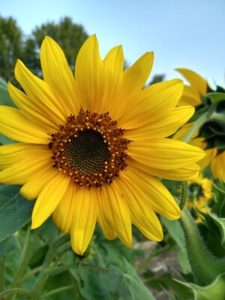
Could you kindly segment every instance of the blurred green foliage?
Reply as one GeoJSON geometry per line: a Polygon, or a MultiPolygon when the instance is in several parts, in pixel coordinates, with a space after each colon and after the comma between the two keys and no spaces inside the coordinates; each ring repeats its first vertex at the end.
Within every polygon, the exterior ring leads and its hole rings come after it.
{"type": "Polygon", "coordinates": [[[14,81],[14,67],[17,59],[21,59],[27,66],[30,69],[36,74],[40,76],[41,74],[41,69],[39,59],[39,52],[40,46],[45,36],[48,35],[57,41],[63,48],[68,61],[72,68],[74,68],[74,62],[80,47],[88,36],[83,26],[75,23],[69,17],[65,17],[57,23],[53,22],[48,22],[36,27],[29,36],[25,36],[15,20],[11,17],[7,18],[0,17],[0,77],[4,78],[7,81],[14,81]]]}

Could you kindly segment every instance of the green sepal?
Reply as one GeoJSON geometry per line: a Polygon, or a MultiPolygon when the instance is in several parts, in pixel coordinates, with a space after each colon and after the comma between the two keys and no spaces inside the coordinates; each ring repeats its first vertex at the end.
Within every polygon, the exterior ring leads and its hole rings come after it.
{"type": "Polygon", "coordinates": [[[208,94],[204,96],[210,99],[213,104],[218,104],[220,102],[225,100],[225,93],[217,92],[210,92],[212,93],[208,93],[208,94]]]}
{"type": "Polygon", "coordinates": [[[182,225],[185,236],[186,244],[187,251],[189,260],[192,270],[194,278],[197,284],[203,285],[207,285],[211,283],[217,276],[225,271],[225,259],[215,257],[207,248],[192,217],[189,212],[187,208],[182,211],[182,215],[180,221],[182,225]]]}
{"type": "Polygon", "coordinates": [[[190,288],[193,292],[194,296],[194,300],[224,300],[225,298],[225,273],[222,273],[216,277],[214,281],[213,281],[209,284],[208,285],[203,287],[195,284],[193,283],[189,283],[178,281],[176,281],[185,287],[186,287],[190,288]]]}

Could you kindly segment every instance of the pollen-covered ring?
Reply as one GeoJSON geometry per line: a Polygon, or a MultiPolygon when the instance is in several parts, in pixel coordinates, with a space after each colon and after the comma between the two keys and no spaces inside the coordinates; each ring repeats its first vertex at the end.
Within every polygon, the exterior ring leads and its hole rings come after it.
{"type": "Polygon", "coordinates": [[[110,184],[115,178],[119,176],[119,172],[126,167],[127,154],[126,152],[129,141],[123,137],[124,131],[123,129],[117,127],[117,122],[112,120],[108,113],[99,114],[81,110],[78,116],[76,117],[72,115],[67,118],[67,123],[64,125],[60,125],[59,131],[51,135],[52,139],[48,146],[52,152],[53,167],[54,167],[71,177],[74,183],[80,186],[93,187],[100,187],[104,184],[110,184]]]}

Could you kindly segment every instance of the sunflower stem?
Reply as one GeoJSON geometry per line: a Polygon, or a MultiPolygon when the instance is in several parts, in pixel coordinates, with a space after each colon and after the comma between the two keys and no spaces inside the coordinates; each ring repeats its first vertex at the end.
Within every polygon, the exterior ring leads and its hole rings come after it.
{"type": "MultiPolygon", "coordinates": [[[[33,299],[33,294],[30,292],[22,288],[11,288],[9,289],[8,289],[0,293],[0,299],[7,299],[4,297],[11,295],[21,295],[27,297],[25,298],[29,298],[33,299]]],[[[13,298],[8,298],[11,299],[13,298]]]]}
{"type": "Polygon", "coordinates": [[[33,269],[27,273],[22,277],[21,278],[19,281],[19,283],[20,283],[27,280],[28,279],[37,273],[41,271],[42,267],[43,266],[38,266],[40,267],[37,267],[33,269]]]}
{"type": "Polygon", "coordinates": [[[49,274],[48,270],[52,262],[56,255],[56,253],[60,247],[67,243],[69,239],[69,236],[67,235],[60,235],[51,245],[47,253],[42,267],[42,271],[40,273],[37,281],[32,291],[33,294],[35,295],[34,300],[36,300],[40,298],[40,295],[43,288],[48,278],[49,274]]]}
{"type": "Polygon", "coordinates": [[[207,112],[203,114],[198,120],[194,122],[193,126],[191,128],[183,138],[182,140],[185,142],[189,143],[192,139],[193,137],[203,124],[208,120],[210,116],[209,112],[207,112]]]}
{"type": "Polygon", "coordinates": [[[182,182],[181,185],[181,195],[180,204],[179,204],[181,211],[184,208],[187,200],[188,194],[188,186],[187,182],[182,182]]]}
{"type": "Polygon", "coordinates": [[[4,263],[4,257],[2,256],[0,256],[0,291],[3,291],[4,289],[4,268],[5,270],[4,263]]]}
{"type": "Polygon", "coordinates": [[[62,292],[76,288],[76,285],[69,285],[67,286],[66,286],[53,290],[48,293],[47,293],[41,297],[46,298],[50,299],[48,297],[56,294],[62,292]]]}
{"type": "Polygon", "coordinates": [[[224,272],[225,268],[225,259],[220,259],[216,257],[207,249],[203,240],[194,221],[189,212],[187,208],[182,209],[182,213],[180,221],[185,235],[186,245],[189,261],[192,268],[193,274],[197,283],[200,284],[207,285],[211,283],[219,274],[224,272]]]}
{"type": "Polygon", "coordinates": [[[24,272],[24,271],[26,268],[31,255],[32,255],[32,251],[28,251],[29,249],[29,244],[30,232],[31,230],[29,225],[28,227],[25,238],[20,259],[19,267],[18,267],[16,275],[13,282],[12,281],[12,285],[11,283],[12,288],[17,287],[24,272]]]}

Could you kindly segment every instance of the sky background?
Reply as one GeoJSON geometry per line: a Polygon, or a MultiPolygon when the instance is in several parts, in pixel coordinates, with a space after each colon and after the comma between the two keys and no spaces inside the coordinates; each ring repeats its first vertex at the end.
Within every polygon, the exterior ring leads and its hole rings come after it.
{"type": "Polygon", "coordinates": [[[114,0],[110,1],[104,0],[40,0],[36,1],[26,0],[0,0],[0,15],[4,17],[13,16],[25,34],[29,35],[34,28],[48,21],[58,21],[65,16],[69,16],[75,22],[83,25],[88,34],[96,33],[100,43],[101,54],[105,55],[109,49],[118,44],[123,44],[126,60],[129,64],[133,62],[146,51],[155,51],[155,61],[152,74],[166,73],[168,79],[179,77],[178,73],[172,70],[179,67],[185,67],[193,69],[207,79],[212,86],[214,82],[225,87],[225,0],[143,0],[114,0]]]}

